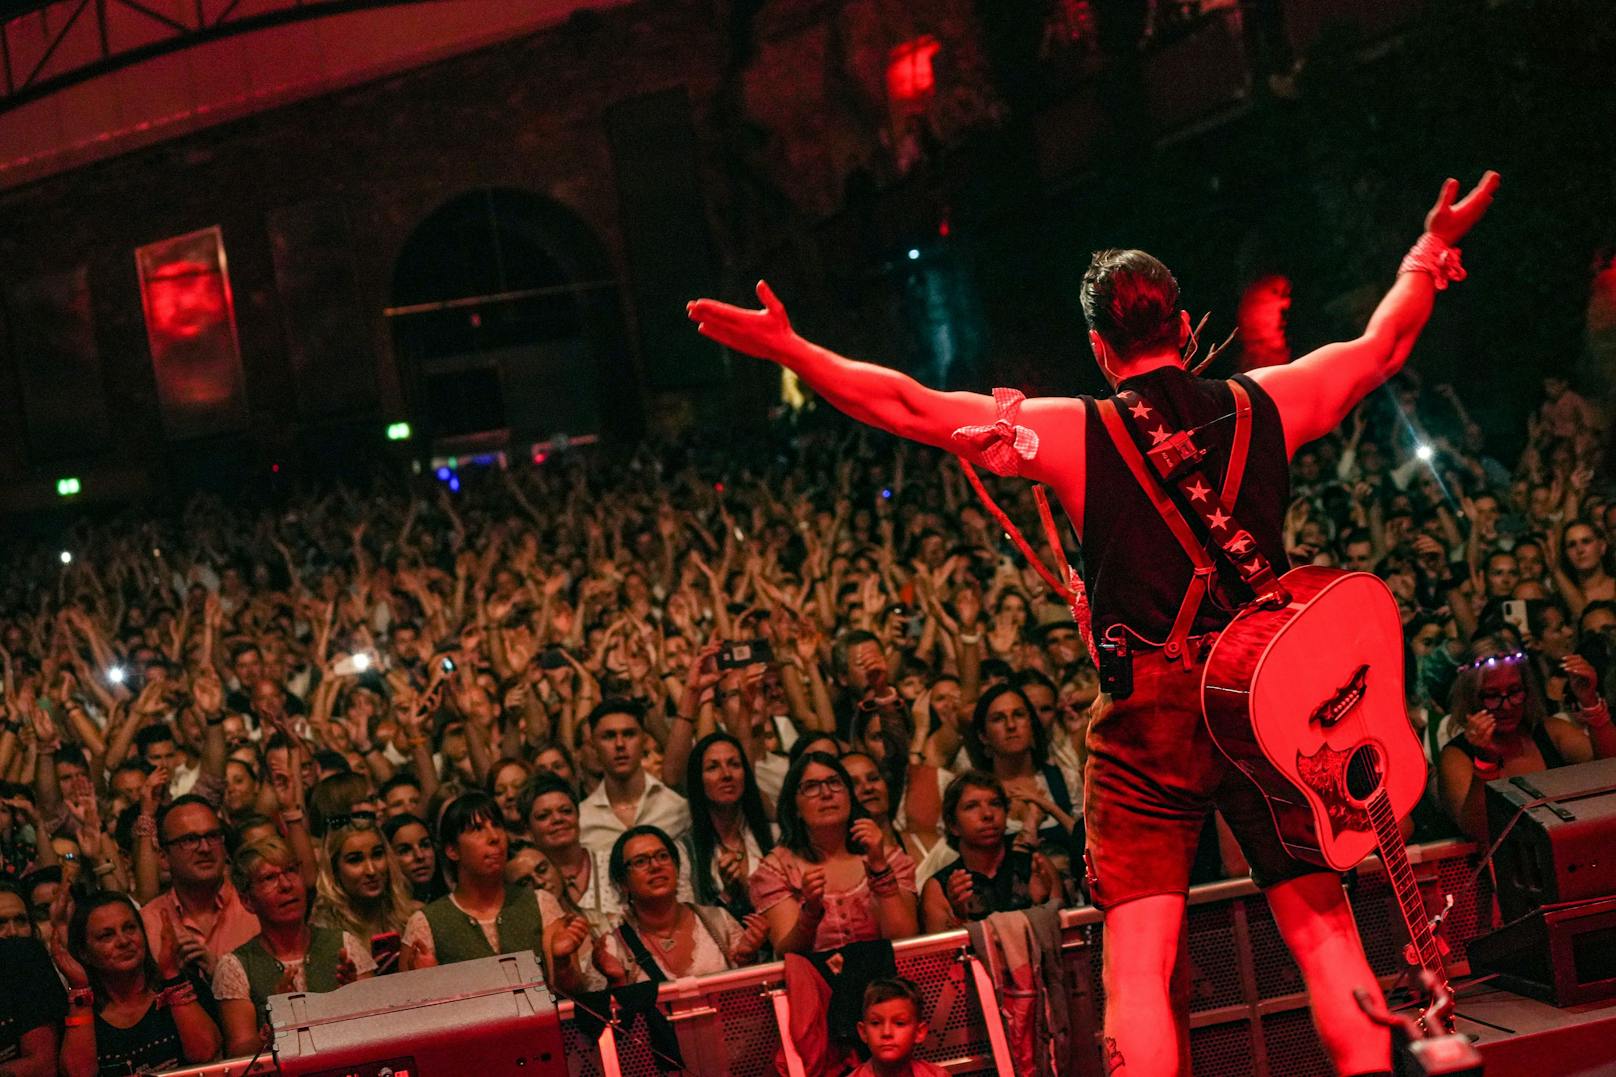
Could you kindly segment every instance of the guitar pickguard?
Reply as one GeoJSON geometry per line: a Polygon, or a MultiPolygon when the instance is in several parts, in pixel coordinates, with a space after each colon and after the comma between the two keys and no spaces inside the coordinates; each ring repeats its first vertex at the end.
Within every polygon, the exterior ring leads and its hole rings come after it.
{"type": "Polygon", "coordinates": [[[1343,831],[1364,831],[1373,829],[1373,824],[1365,809],[1350,803],[1346,792],[1345,771],[1353,751],[1337,751],[1326,742],[1312,755],[1305,755],[1298,749],[1296,759],[1296,768],[1299,777],[1317,796],[1324,806],[1335,837],[1339,837],[1343,831]]]}

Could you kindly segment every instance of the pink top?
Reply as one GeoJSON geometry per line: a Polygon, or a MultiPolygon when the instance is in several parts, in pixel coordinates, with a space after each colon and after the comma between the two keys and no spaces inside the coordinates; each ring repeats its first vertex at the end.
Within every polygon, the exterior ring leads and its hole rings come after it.
{"type": "MultiPolygon", "coordinates": [[[[259,919],[244,907],[236,890],[229,881],[225,880],[213,901],[217,912],[211,931],[203,939],[205,949],[216,958],[232,951],[260,933],[259,919]]],[[[170,888],[145,905],[140,911],[153,955],[161,968],[167,955],[162,952],[162,914],[166,911],[174,921],[176,933],[186,926],[200,931],[197,924],[184,914],[174,890],[170,888]]]]}
{"type": "MultiPolygon", "coordinates": [[[[855,887],[844,891],[826,891],[824,895],[825,914],[818,926],[813,945],[815,951],[834,949],[855,942],[882,939],[874,898],[864,878],[855,887]]],[[[783,846],[776,846],[762,860],[749,881],[751,900],[757,912],[764,912],[786,898],[800,900],[802,878],[806,868],[813,866],[783,846]]],[[[888,865],[894,870],[899,888],[913,899],[917,892],[915,864],[905,851],[888,849],[888,865]]]]}

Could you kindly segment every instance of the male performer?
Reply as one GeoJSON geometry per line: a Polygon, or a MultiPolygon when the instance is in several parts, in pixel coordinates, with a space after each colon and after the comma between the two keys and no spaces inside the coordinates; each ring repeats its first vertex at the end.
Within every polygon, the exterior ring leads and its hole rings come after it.
{"type": "MultiPolygon", "coordinates": [[[[1202,722],[1199,694],[1204,637],[1231,619],[1225,602],[1189,602],[1193,567],[1111,439],[1092,399],[934,392],[894,370],[841,357],[796,335],[772,290],[759,282],[760,312],[703,299],[688,306],[701,332],[725,345],[789,368],[835,407],[862,422],[1053,487],[1083,542],[1095,637],[1126,637],[1133,647],[1132,692],[1088,732],[1091,759],[1085,792],[1089,880],[1096,904],[1105,910],[1105,1052],[1110,1073],[1146,1077],[1180,1072],[1183,1021],[1170,1004],[1169,981],[1184,920],[1188,871],[1206,809],[1216,804],[1234,829],[1305,979],[1321,1040],[1341,1074],[1389,1074],[1389,1035],[1364,1017],[1352,995],[1359,988],[1380,999],[1338,876],[1286,854],[1252,785],[1217,753],[1202,722]],[[1180,658],[1170,660],[1163,647],[1180,620],[1180,658]]],[[[1243,476],[1232,513],[1279,572],[1286,564],[1280,529],[1288,500],[1288,457],[1337,426],[1357,403],[1401,368],[1432,311],[1435,292],[1464,277],[1455,247],[1490,205],[1499,177],[1491,171],[1457,204],[1458,181],[1447,180],[1419,238],[1361,336],[1237,379],[1252,410],[1243,476]]],[[[1233,383],[1198,379],[1185,372],[1182,354],[1192,332],[1170,271],[1143,251],[1098,252],[1086,273],[1081,296],[1092,351],[1109,383],[1132,399],[1130,419],[1146,440],[1167,424],[1179,430],[1202,428],[1195,439],[1207,451],[1206,474],[1221,477],[1229,463],[1236,421],[1220,422],[1235,410],[1233,383]]],[[[1243,601],[1237,585],[1209,589],[1243,601]]],[[[1201,535],[1222,524],[1208,516],[1201,535]]]]}

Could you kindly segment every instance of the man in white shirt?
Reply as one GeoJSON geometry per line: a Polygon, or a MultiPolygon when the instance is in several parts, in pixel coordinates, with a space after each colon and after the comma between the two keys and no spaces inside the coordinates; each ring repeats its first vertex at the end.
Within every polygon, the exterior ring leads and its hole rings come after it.
{"type": "Polygon", "coordinates": [[[579,806],[580,843],[591,850],[608,854],[617,838],[631,826],[654,824],[678,842],[690,829],[688,801],[645,770],[643,764],[645,733],[639,708],[628,700],[608,699],[596,706],[587,717],[591,738],[604,775],[600,784],[579,806]]]}

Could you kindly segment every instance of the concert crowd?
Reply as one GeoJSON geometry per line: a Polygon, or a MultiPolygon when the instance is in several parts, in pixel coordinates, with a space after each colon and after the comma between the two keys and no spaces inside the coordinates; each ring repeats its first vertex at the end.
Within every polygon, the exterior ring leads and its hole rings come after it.
{"type": "MultiPolygon", "coordinates": [[[[645,445],[626,458],[575,448],[532,466],[461,468],[453,488],[436,478],[311,487],[254,507],[198,496],[173,515],[79,521],[59,542],[13,541],[0,599],[0,1074],[125,1073],[264,1051],[267,998],[517,950],[538,951],[554,989],[573,996],[976,924],[995,911],[1082,905],[1084,731],[1109,705],[1074,618],[979,501],[956,460],[864,431],[811,406],[757,435],[645,445]]],[[[1403,610],[1408,719],[1428,750],[1428,793],[1405,827],[1410,840],[1486,839],[1485,781],[1616,753],[1602,688],[1616,652],[1615,500],[1601,483],[1608,429],[1600,407],[1551,377],[1518,454],[1503,452],[1453,388],[1403,375],[1293,460],[1284,542],[1292,560],[1377,573],[1403,610]]],[[[924,1031],[929,1002],[895,972],[877,953],[853,1011],[836,1007],[819,1049],[838,1056],[861,1042],[873,1072],[896,1072],[924,1031]]],[[[1049,554],[1028,483],[983,478],[1041,555],[1049,554]]],[[[1211,818],[1194,880],[1245,875],[1238,848],[1211,818]]]]}

